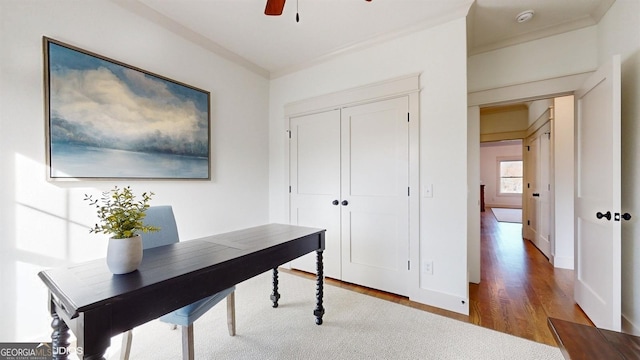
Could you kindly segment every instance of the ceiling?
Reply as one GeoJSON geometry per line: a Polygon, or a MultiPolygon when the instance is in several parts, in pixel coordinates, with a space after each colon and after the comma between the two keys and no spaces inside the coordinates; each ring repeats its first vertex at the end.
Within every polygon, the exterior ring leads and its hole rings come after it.
{"type": "Polygon", "coordinates": [[[596,24],[615,0],[374,0],[370,2],[362,0],[287,0],[282,16],[267,16],[263,14],[266,0],[111,0],[123,7],[163,26],[201,45],[266,77],[274,78],[325,60],[333,56],[462,17],[467,14],[468,52],[471,55],[596,24]],[[533,9],[536,15],[529,22],[518,24],[514,17],[526,9],[533,9]],[[296,23],[296,10],[300,17],[300,22],[296,23]]]}

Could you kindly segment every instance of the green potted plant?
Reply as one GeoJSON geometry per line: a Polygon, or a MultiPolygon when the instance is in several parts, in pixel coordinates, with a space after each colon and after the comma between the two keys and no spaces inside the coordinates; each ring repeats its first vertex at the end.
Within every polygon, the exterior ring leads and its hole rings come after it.
{"type": "Polygon", "coordinates": [[[122,188],[116,186],[112,189],[102,193],[102,197],[95,199],[90,195],[86,195],[84,200],[97,209],[97,214],[100,221],[90,228],[90,233],[98,233],[111,234],[107,251],[107,264],[112,274],[125,274],[136,270],[142,261],[143,247],[140,233],[144,232],[159,231],[158,227],[144,225],[145,212],[150,207],[149,203],[154,193],[146,192],[141,195],[142,199],[138,201],[129,186],[122,188]]]}

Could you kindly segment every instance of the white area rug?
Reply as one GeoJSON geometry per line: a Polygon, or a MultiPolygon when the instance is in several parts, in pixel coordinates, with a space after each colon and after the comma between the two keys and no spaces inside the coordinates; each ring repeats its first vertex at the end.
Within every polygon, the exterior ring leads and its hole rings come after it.
{"type": "Polygon", "coordinates": [[[502,208],[491,208],[494,215],[499,222],[503,222],[520,223],[522,222],[522,209],[502,208]]]}
{"type": "MultiPolygon", "coordinates": [[[[315,281],[280,272],[280,307],[272,309],[269,297],[271,290],[271,273],[269,272],[239,284],[236,291],[237,336],[229,337],[226,325],[226,305],[224,301],[195,322],[195,359],[437,359],[510,359],[563,359],[560,349],[495,331],[325,284],[325,308],[324,325],[316,326],[312,312],[315,307],[315,281]]],[[[171,330],[167,325],[156,320],[134,329],[131,360],[181,359],[181,343],[180,330],[171,330]]],[[[118,349],[113,349],[107,359],[118,359],[118,349]]],[[[119,337],[112,339],[112,347],[120,347],[119,337]]]]}

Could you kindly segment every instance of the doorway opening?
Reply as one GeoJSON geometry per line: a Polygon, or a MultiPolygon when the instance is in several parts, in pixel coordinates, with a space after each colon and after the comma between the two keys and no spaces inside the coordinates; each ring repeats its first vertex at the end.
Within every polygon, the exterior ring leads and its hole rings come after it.
{"type": "MultiPolygon", "coordinates": [[[[573,233],[562,233],[563,239],[571,243],[568,251],[557,253],[555,249],[556,195],[554,191],[558,181],[555,173],[560,165],[559,176],[568,178],[571,183],[574,175],[562,172],[573,169],[573,95],[555,98],[543,98],[496,106],[480,107],[480,163],[481,185],[488,186],[482,167],[483,151],[494,146],[504,146],[510,142],[518,144],[521,150],[520,157],[523,166],[522,191],[518,200],[523,211],[521,223],[499,222],[491,211],[481,212],[480,257],[481,280],[479,284],[470,284],[471,319],[476,324],[544,343],[554,344],[546,323],[547,317],[558,314],[578,323],[592,324],[573,299],[573,233]],[[554,110],[556,105],[571,106],[571,112],[560,122],[554,110]],[[566,135],[571,137],[565,148],[554,149],[554,140],[565,140],[566,135]],[[553,128],[560,128],[560,134],[554,134],[553,128]],[[572,261],[565,261],[563,256],[570,256],[572,261]],[[556,150],[563,152],[556,156],[556,150]],[[562,104],[557,99],[565,100],[562,104]],[[568,121],[572,126],[565,126],[568,121]]],[[[492,205],[504,206],[504,202],[496,201],[490,193],[486,199],[488,211],[492,205]]],[[[563,203],[572,203],[573,190],[559,194],[563,203]]],[[[561,231],[571,227],[573,214],[571,212],[565,226],[560,224],[561,231]]],[[[488,181],[498,188],[500,179],[496,171],[496,176],[488,181]]],[[[507,158],[512,154],[502,154],[507,158]]]]}
{"type": "MultiPolygon", "coordinates": [[[[479,120],[480,153],[484,148],[484,144],[499,141],[505,142],[517,140],[522,142],[523,175],[521,201],[522,213],[522,236],[531,241],[549,260],[556,267],[573,270],[574,262],[573,196],[574,187],[574,95],[561,95],[553,97],[545,96],[528,100],[516,100],[512,103],[479,107],[479,120]]],[[[502,196],[500,202],[505,203],[507,198],[502,196]]]]}
{"type": "MultiPolygon", "coordinates": [[[[593,72],[469,93],[469,113],[470,128],[479,127],[479,109],[484,104],[496,104],[527,101],[533,95],[545,92],[551,96],[558,94],[575,94],[575,103],[573,95],[555,99],[570,98],[570,115],[563,132],[559,132],[557,124],[551,127],[552,149],[550,153],[555,155],[552,192],[554,224],[549,226],[553,231],[549,240],[551,251],[551,260],[556,268],[573,268],[575,259],[575,300],[585,311],[598,327],[620,332],[622,325],[622,282],[621,265],[622,261],[621,220],[621,107],[621,55],[615,55],[593,72]],[[561,221],[561,216],[566,216],[566,221],[561,221]],[[565,163],[557,159],[562,156],[565,163]],[[565,171],[565,177],[558,173],[565,171]],[[558,134],[564,134],[560,140],[558,134]],[[556,179],[567,182],[563,184],[556,179]]],[[[470,278],[474,279],[473,270],[480,274],[480,266],[475,267],[480,245],[479,239],[470,236],[469,247],[470,278]]],[[[475,154],[470,153],[470,170],[473,166],[475,154]]],[[[470,215],[469,223],[475,221],[470,215]]],[[[554,105],[554,114],[559,113],[554,105]]]]}

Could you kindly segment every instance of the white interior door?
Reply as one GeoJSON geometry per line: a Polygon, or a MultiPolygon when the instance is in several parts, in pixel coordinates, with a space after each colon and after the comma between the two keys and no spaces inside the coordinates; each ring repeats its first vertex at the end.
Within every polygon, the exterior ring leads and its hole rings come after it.
{"type": "Polygon", "coordinates": [[[551,175],[550,128],[550,124],[548,123],[541,128],[541,133],[539,137],[539,162],[538,195],[538,227],[536,245],[548,259],[551,255],[551,249],[550,236],[551,230],[550,226],[551,222],[551,210],[550,206],[551,190],[551,175]]]}
{"type": "Polygon", "coordinates": [[[342,116],[342,280],[402,295],[408,295],[409,225],[409,149],[408,98],[398,98],[343,109],[342,116]]]}
{"type": "Polygon", "coordinates": [[[539,179],[539,145],[540,139],[534,134],[528,138],[528,144],[526,156],[527,164],[527,187],[526,191],[527,211],[527,219],[525,229],[525,237],[535,243],[538,236],[538,215],[539,217],[538,200],[540,198],[534,195],[539,193],[538,187],[539,179]]]}
{"type": "Polygon", "coordinates": [[[597,327],[618,331],[621,329],[621,229],[619,213],[621,209],[621,159],[620,116],[620,56],[615,56],[612,61],[604,65],[594,73],[576,93],[576,191],[575,208],[576,214],[575,225],[576,235],[575,300],[597,327]]]}
{"type": "Polygon", "coordinates": [[[527,139],[528,147],[527,155],[528,167],[528,187],[527,191],[528,211],[527,228],[528,239],[549,259],[551,255],[550,231],[551,217],[551,204],[550,200],[551,196],[551,160],[550,123],[546,123],[527,139]]]}
{"type": "MultiPolygon", "coordinates": [[[[323,255],[325,276],[341,279],[340,211],[340,207],[337,202],[340,198],[340,110],[326,112],[294,118],[290,120],[290,210],[290,224],[322,228],[327,230],[325,236],[326,248],[323,255]]],[[[292,261],[292,267],[298,269],[310,272],[316,272],[316,253],[312,253],[292,261]]]]}

